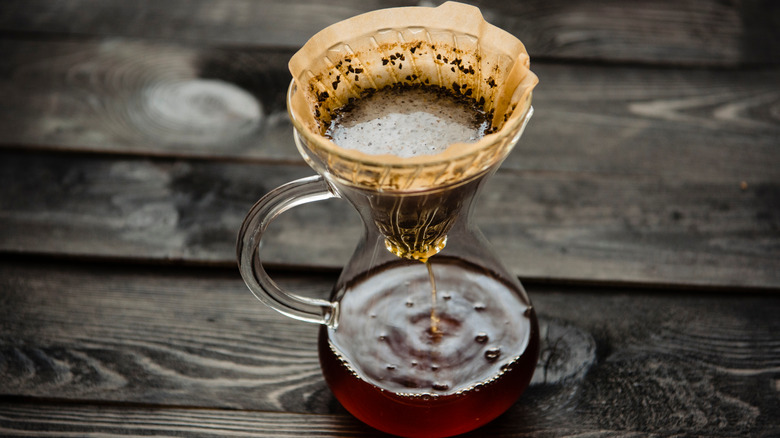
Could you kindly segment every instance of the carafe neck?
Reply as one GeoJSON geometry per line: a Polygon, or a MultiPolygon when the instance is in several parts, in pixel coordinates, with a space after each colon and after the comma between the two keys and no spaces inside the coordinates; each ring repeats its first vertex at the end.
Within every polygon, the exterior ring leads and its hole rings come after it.
{"type": "Polygon", "coordinates": [[[425,261],[446,247],[448,233],[459,219],[468,219],[472,205],[481,186],[491,172],[487,172],[464,182],[434,189],[409,192],[400,191],[396,192],[371,190],[333,183],[338,192],[356,208],[369,232],[376,230],[383,236],[386,249],[399,257],[411,260],[425,261]]]}

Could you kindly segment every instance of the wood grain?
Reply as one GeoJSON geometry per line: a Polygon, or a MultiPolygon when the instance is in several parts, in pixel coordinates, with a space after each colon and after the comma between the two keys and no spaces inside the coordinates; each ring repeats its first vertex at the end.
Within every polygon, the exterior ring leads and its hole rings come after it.
{"type": "Polygon", "coordinates": [[[0,432],[5,436],[80,436],[97,435],[105,437],[150,436],[225,437],[247,437],[272,438],[292,436],[339,437],[377,437],[386,436],[373,430],[347,415],[321,415],[227,410],[136,407],[123,407],[99,405],[54,405],[22,403],[0,403],[0,432]]]}
{"type": "MultiPolygon", "coordinates": [[[[345,415],[320,378],[316,354],[316,326],[279,316],[255,301],[233,271],[132,267],[101,265],[3,261],[0,267],[0,367],[4,377],[0,382],[0,431],[23,434],[22,429],[51,433],[61,428],[73,433],[165,430],[207,435],[206,427],[237,434],[256,432],[261,436],[318,430],[321,437],[358,434],[366,431],[345,415]],[[57,404],[36,403],[39,414],[26,403],[41,399],[57,404]],[[309,419],[289,413],[316,414],[309,419]]],[[[667,293],[535,286],[528,289],[543,323],[543,359],[532,386],[506,414],[474,436],[556,436],[590,432],[597,436],[628,436],[639,433],[721,436],[770,436],[777,431],[777,383],[780,372],[780,346],[776,339],[780,297],[763,295],[667,293]]],[[[317,297],[335,280],[332,276],[314,277],[277,273],[284,285],[317,297]]]]}
{"type": "MultiPolygon", "coordinates": [[[[361,424],[351,416],[236,411],[230,410],[121,407],[97,405],[49,405],[37,403],[0,403],[0,432],[7,436],[74,436],[97,435],[104,437],[125,437],[129,434],[140,436],[221,437],[243,436],[265,438],[293,436],[338,437],[388,437],[361,424]]],[[[540,437],[573,438],[585,436],[597,438],[639,438],[659,428],[649,428],[644,431],[611,429],[595,427],[536,427],[523,424],[512,425],[510,418],[505,416],[474,432],[461,436],[465,438],[475,438],[487,436],[502,438],[517,437],[540,437]]],[[[777,428],[770,425],[755,437],[770,437],[777,433],[777,428]]],[[[729,436],[715,433],[707,436],[729,436]]]]}
{"type": "Polygon", "coordinates": [[[0,42],[0,51],[10,62],[1,67],[3,103],[2,143],[91,150],[106,152],[132,152],[150,155],[262,156],[268,158],[295,158],[284,102],[284,91],[290,79],[285,66],[291,52],[275,50],[200,50],[175,44],[147,43],[109,39],[87,43],[75,41],[22,41],[5,39],[0,42]],[[285,147],[278,146],[281,138],[285,147]]]}
{"type": "MultiPolygon", "coordinates": [[[[777,25],[780,12],[776,3],[770,0],[742,2],[721,2],[713,0],[690,0],[634,1],[604,0],[581,2],[571,0],[508,2],[497,0],[470,1],[480,7],[486,19],[516,35],[527,45],[533,58],[700,65],[778,64],[780,34],[777,25]]],[[[146,0],[135,1],[131,4],[117,0],[81,0],[65,2],[51,2],[39,0],[6,0],[0,19],[0,30],[4,31],[178,40],[247,46],[299,47],[317,31],[331,24],[357,14],[384,7],[416,5],[420,2],[404,0],[292,1],[214,0],[170,0],[163,3],[146,0]]],[[[443,2],[434,0],[423,4],[435,5],[443,2]]]]}
{"type": "MultiPolygon", "coordinates": [[[[780,188],[777,181],[750,183],[743,190],[738,181],[704,181],[681,174],[675,181],[634,175],[512,171],[499,171],[482,193],[474,218],[510,269],[525,279],[703,287],[733,287],[775,289],[780,285],[778,246],[780,188]]],[[[271,189],[285,182],[314,173],[307,166],[226,163],[180,160],[1,151],[0,162],[0,250],[12,253],[94,258],[235,266],[235,238],[241,223],[252,204],[271,189]]],[[[268,264],[339,269],[347,261],[360,237],[360,222],[356,213],[342,201],[334,200],[294,208],[271,226],[263,255],[268,264]]]]}
{"type": "MultiPolygon", "coordinates": [[[[303,166],[221,164],[215,163],[104,157],[77,155],[5,153],[2,162],[2,184],[9,189],[0,193],[0,216],[8,220],[8,226],[0,231],[0,238],[6,250],[34,253],[36,247],[45,253],[86,257],[114,256],[138,261],[151,260],[179,262],[194,261],[234,266],[236,235],[244,217],[253,203],[272,188],[294,179],[312,174],[311,170],[303,166]]],[[[335,207],[319,202],[308,213],[319,210],[323,221],[318,230],[337,228],[339,218],[353,219],[346,226],[357,225],[357,218],[344,213],[329,215],[335,207]]],[[[337,247],[343,256],[345,243],[323,244],[337,247]]],[[[295,239],[288,243],[292,248],[302,244],[295,239]]],[[[290,236],[281,233],[282,243],[290,236]]],[[[318,227],[312,223],[310,228],[313,232],[318,227]]],[[[313,222],[304,216],[298,219],[313,222]]]]}
{"type": "MultiPolygon", "coordinates": [[[[283,50],[214,48],[168,43],[114,39],[61,41],[0,38],[0,51],[6,62],[0,67],[0,93],[5,97],[0,105],[0,146],[162,156],[197,157],[236,160],[302,162],[292,142],[292,128],[286,113],[284,96],[290,77],[285,64],[292,52],[283,50]]],[[[743,70],[689,70],[534,63],[534,69],[542,80],[534,96],[535,114],[515,153],[511,154],[503,167],[524,170],[573,171],[658,175],[668,178],[719,178],[737,184],[780,180],[780,167],[776,163],[780,125],[780,92],[777,88],[778,69],[743,70]]]]}

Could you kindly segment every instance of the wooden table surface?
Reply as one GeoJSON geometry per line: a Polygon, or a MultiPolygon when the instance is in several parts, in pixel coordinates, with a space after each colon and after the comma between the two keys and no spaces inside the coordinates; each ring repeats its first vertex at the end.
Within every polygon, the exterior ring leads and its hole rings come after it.
{"type": "MultiPolygon", "coordinates": [[[[316,353],[316,326],[284,318],[255,301],[240,279],[235,263],[235,234],[251,204],[274,186],[313,173],[296,153],[284,104],[289,56],[320,28],[353,15],[381,7],[415,4],[400,0],[311,1],[307,0],[6,0],[0,3],[0,436],[380,436],[345,413],[322,381],[316,353]]],[[[468,436],[723,436],[780,436],[780,3],[772,1],[661,0],[527,1],[477,1],[487,19],[523,39],[541,82],[534,96],[535,114],[521,142],[483,192],[476,220],[503,260],[524,281],[541,319],[543,350],[531,387],[504,416],[468,436]]],[[[338,200],[298,208],[273,225],[267,251],[274,279],[313,296],[326,295],[357,240],[359,218],[338,200]]]]}

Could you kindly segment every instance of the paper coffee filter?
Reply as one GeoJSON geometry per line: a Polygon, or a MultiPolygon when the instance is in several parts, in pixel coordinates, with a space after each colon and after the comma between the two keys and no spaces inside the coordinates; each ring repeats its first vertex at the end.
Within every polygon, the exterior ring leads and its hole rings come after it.
{"type": "Polygon", "coordinates": [[[530,61],[524,45],[511,34],[486,22],[477,7],[448,1],[439,7],[407,7],[378,10],[353,17],[323,29],[308,41],[290,60],[289,66],[293,79],[288,96],[288,111],[299,135],[299,148],[309,164],[349,184],[389,190],[417,190],[453,183],[482,173],[505,158],[520,136],[531,111],[531,94],[539,79],[530,71],[530,61]],[[338,146],[323,135],[330,121],[331,113],[371,89],[379,89],[392,84],[440,85],[469,96],[482,103],[498,130],[475,143],[456,143],[437,154],[404,158],[393,155],[372,155],[338,146]]]}

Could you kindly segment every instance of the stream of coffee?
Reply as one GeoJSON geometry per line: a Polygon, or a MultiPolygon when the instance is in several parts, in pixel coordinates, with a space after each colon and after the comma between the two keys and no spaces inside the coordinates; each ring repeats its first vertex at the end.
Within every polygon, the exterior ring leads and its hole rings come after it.
{"type": "Polygon", "coordinates": [[[427,268],[431,289],[431,306],[430,317],[431,325],[430,330],[435,343],[441,339],[442,335],[439,328],[439,324],[440,320],[436,312],[437,291],[435,277],[433,271],[432,264],[426,260],[425,263],[427,268]]]}

